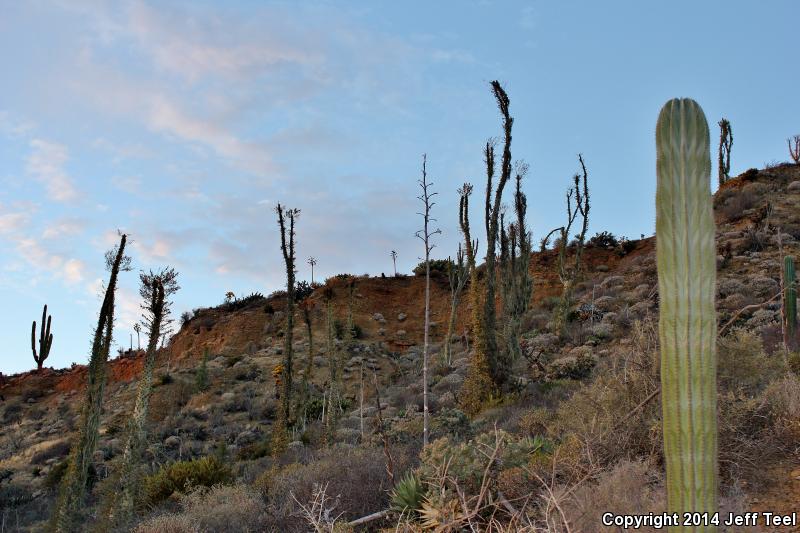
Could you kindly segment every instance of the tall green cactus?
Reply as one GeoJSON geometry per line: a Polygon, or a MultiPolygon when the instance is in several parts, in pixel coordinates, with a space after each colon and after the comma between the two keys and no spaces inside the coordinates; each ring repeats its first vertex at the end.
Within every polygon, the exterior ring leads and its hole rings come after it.
{"type": "Polygon", "coordinates": [[[37,371],[41,370],[44,362],[49,355],[50,349],[52,345],[53,336],[50,331],[51,327],[51,316],[47,315],[47,305],[44,305],[42,316],[40,337],[39,338],[39,350],[37,355],[36,342],[35,343],[36,332],[36,321],[33,320],[31,334],[31,346],[34,360],[37,364],[37,371]]]}
{"type": "Polygon", "coordinates": [[[797,285],[794,260],[791,256],[784,257],[783,274],[783,285],[784,289],[783,300],[784,328],[784,338],[787,348],[793,348],[796,342],[797,322],[797,285]]]}
{"type": "MultiPolygon", "coordinates": [[[[659,333],[661,351],[661,366],[663,429],[667,477],[667,498],[669,512],[716,512],[718,487],[716,377],[716,315],[714,302],[716,276],[715,253],[715,232],[710,191],[710,159],[708,123],[700,106],[692,99],[673,99],[665,104],[659,115],[656,131],[657,161],[656,224],[660,308],[659,333]]],[[[670,531],[717,531],[714,525],[674,527],[670,531]]]]}

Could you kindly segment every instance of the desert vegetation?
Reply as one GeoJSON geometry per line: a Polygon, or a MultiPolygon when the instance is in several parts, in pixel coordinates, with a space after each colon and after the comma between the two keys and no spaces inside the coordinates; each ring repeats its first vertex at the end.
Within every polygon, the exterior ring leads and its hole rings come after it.
{"type": "MultiPolygon", "coordinates": [[[[656,124],[656,236],[632,240],[599,230],[591,238],[589,172],[582,154],[565,196],[566,216],[534,253],[525,186],[530,168],[512,157],[512,102],[503,85],[493,80],[489,88],[500,115],[500,137],[483,144],[484,183],[481,239],[469,224],[474,185],[465,182],[457,191],[433,191],[424,155],[419,183],[421,260],[410,277],[397,273],[397,251],[390,251],[394,276],[333,275],[320,284],[313,280],[316,257],[308,257],[312,282],[297,279],[296,254],[310,252],[295,238],[300,209],[275,207],[286,290],[239,297],[228,291],[222,304],[182,314],[178,333],[169,334],[172,296],[180,289],[172,267],[139,273],[142,316],[135,333],[145,332],[146,348],[110,360],[118,277],[132,268],[125,233],[105,257],[109,273],[87,366],[58,371],[42,368],[53,339],[45,305],[36,349],[37,322],[33,323],[31,342],[37,371],[3,380],[0,410],[0,530],[57,531],[215,532],[220,531],[475,531],[586,532],[619,530],[599,523],[602,513],[742,512],[765,502],[778,513],[792,510],[776,494],[794,490],[800,420],[800,367],[795,260],[800,250],[800,167],[789,163],[730,177],[731,127],[726,119],[719,121],[718,191],[711,195],[711,137],[703,109],[692,99],[669,100],[662,109],[656,124]],[[458,218],[459,244],[445,260],[432,257],[439,230],[432,212],[436,193],[458,198],[458,213],[437,209],[436,216],[458,218]]],[[[692,525],[685,531],[715,530],[709,525],[692,525]]]]}

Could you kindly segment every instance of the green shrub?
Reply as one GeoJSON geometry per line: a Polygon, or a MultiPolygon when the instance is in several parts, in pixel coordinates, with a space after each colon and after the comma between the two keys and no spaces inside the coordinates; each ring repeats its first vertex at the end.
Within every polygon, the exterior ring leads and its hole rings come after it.
{"type": "Polygon", "coordinates": [[[244,446],[237,451],[236,455],[238,460],[253,460],[268,456],[271,450],[270,441],[268,438],[255,443],[244,446]]]}
{"type": "MultiPolygon", "coordinates": [[[[344,338],[345,330],[345,325],[342,321],[338,320],[334,320],[334,330],[335,338],[341,340],[344,338]]],[[[352,336],[353,339],[363,339],[363,330],[358,324],[354,323],[353,325],[352,336]]]]}
{"type": "Polygon", "coordinates": [[[48,472],[43,483],[45,487],[52,490],[58,487],[68,468],[70,460],[66,459],[55,464],[48,472]]]}
{"type": "Polygon", "coordinates": [[[440,473],[446,464],[448,477],[455,481],[467,494],[477,494],[486,470],[488,458],[492,455],[494,448],[499,448],[495,457],[496,466],[508,469],[525,466],[534,456],[549,455],[553,448],[550,442],[541,437],[518,437],[501,430],[481,434],[473,440],[459,444],[452,443],[448,437],[438,439],[423,449],[421,453],[421,464],[417,472],[422,482],[430,484],[434,489],[440,481],[440,473]]]}
{"type": "Polygon", "coordinates": [[[163,467],[153,475],[147,476],[144,480],[144,503],[148,505],[155,505],[167,499],[174,493],[185,492],[195,487],[211,487],[215,485],[229,483],[233,477],[229,468],[216,456],[207,456],[202,458],[188,461],[179,461],[163,467]]]}
{"type": "Polygon", "coordinates": [[[424,488],[419,478],[412,472],[408,472],[395,486],[391,494],[391,507],[393,511],[407,515],[410,513],[415,513],[421,506],[425,493],[424,488]]]}
{"type": "Polygon", "coordinates": [[[201,363],[196,372],[195,379],[195,384],[197,392],[203,392],[209,389],[209,381],[207,365],[208,360],[209,356],[209,352],[207,348],[204,351],[201,363]]]}
{"type": "MultiPolygon", "coordinates": [[[[449,259],[432,259],[430,262],[430,270],[432,275],[438,274],[447,275],[452,267],[453,261],[449,259]]],[[[424,261],[418,264],[412,271],[416,276],[424,276],[426,271],[426,266],[424,261]]]]}

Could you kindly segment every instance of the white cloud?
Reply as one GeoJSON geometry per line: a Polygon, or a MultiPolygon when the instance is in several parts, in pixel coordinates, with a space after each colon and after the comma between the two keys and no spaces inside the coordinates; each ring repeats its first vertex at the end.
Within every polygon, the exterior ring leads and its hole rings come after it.
{"type": "Polygon", "coordinates": [[[141,190],[142,180],[135,176],[129,176],[125,177],[119,176],[114,176],[111,180],[112,184],[118,189],[129,194],[138,194],[141,190]]]}
{"type": "Polygon", "coordinates": [[[219,16],[187,18],[184,13],[170,13],[166,10],[152,8],[144,2],[135,2],[130,8],[127,29],[137,40],[139,44],[152,58],[156,66],[163,71],[178,74],[193,82],[207,76],[219,76],[240,77],[255,74],[268,67],[288,63],[308,63],[317,61],[316,55],[272,37],[273,32],[253,27],[248,28],[242,21],[221,20],[219,16]],[[233,24],[237,27],[235,31],[229,31],[233,24]]]}
{"type": "Polygon", "coordinates": [[[61,218],[52,223],[47,225],[42,234],[43,239],[54,239],[77,235],[82,232],[85,227],[85,223],[83,220],[75,218],[61,218]]]}
{"type": "Polygon", "coordinates": [[[13,233],[18,231],[24,227],[28,222],[29,218],[27,214],[17,212],[15,213],[0,213],[0,233],[13,233]]]}
{"type": "Polygon", "coordinates": [[[71,178],[63,168],[69,157],[67,148],[63,145],[39,139],[34,139],[29,143],[33,153],[28,156],[26,169],[33,177],[44,184],[48,195],[51,199],[61,202],[69,202],[77,198],[78,194],[71,178]]]}
{"type": "Polygon", "coordinates": [[[73,285],[83,280],[85,269],[85,265],[81,260],[73,258],[66,258],[62,255],[58,253],[52,253],[45,247],[40,244],[37,240],[29,238],[20,238],[16,243],[16,249],[19,254],[33,269],[48,271],[54,276],[62,279],[69,285],[73,285]]]}
{"type": "Polygon", "coordinates": [[[195,142],[208,146],[219,155],[245,170],[259,176],[265,176],[275,168],[268,150],[263,146],[256,143],[244,141],[239,138],[230,131],[210,121],[191,116],[180,109],[176,103],[172,101],[164,94],[154,96],[150,99],[149,106],[150,112],[148,120],[149,126],[157,131],[171,134],[188,141],[195,142]]]}

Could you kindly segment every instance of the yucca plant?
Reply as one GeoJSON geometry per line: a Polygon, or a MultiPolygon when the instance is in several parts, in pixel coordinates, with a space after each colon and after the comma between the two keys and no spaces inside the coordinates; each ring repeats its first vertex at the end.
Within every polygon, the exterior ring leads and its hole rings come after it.
{"type": "MultiPolygon", "coordinates": [[[[659,326],[664,446],[666,466],[668,512],[681,514],[685,512],[717,512],[718,469],[717,454],[716,315],[714,302],[716,281],[715,248],[715,231],[710,190],[710,157],[708,124],[700,106],[692,99],[673,99],[665,104],[659,115],[656,131],[657,161],[656,226],[660,307],[659,326]]],[[[670,531],[717,531],[714,525],[672,527],[670,531]]]]}

